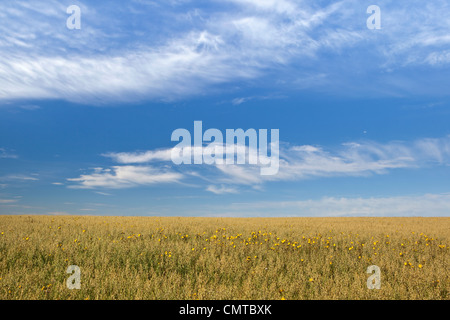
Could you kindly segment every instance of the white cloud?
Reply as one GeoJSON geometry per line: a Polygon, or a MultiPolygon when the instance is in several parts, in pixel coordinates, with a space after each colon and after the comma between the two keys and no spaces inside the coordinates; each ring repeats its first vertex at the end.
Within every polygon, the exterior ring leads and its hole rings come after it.
{"type": "Polygon", "coordinates": [[[0,148],[0,159],[17,159],[18,157],[17,155],[10,152],[3,148],[0,148]]]}
{"type": "Polygon", "coordinates": [[[15,203],[18,201],[15,199],[0,199],[0,204],[6,204],[15,203]]]}
{"type": "Polygon", "coordinates": [[[294,12],[298,10],[298,8],[294,2],[282,0],[231,0],[231,1],[245,8],[249,8],[251,10],[257,9],[266,12],[274,12],[278,13],[287,14],[294,12]]]}
{"type": "Polygon", "coordinates": [[[433,52],[429,54],[425,60],[427,62],[432,65],[450,64],[450,50],[446,50],[448,51],[437,52],[433,52]]]}
{"type": "Polygon", "coordinates": [[[280,149],[280,166],[278,174],[274,175],[263,176],[259,174],[259,167],[255,165],[219,165],[215,166],[226,176],[218,179],[218,181],[230,183],[252,185],[259,184],[269,181],[291,181],[308,179],[318,177],[349,176],[360,176],[372,174],[383,174],[388,172],[388,170],[402,168],[409,168],[417,165],[416,160],[412,152],[409,148],[400,146],[396,148],[395,143],[384,145],[379,145],[372,143],[360,144],[350,143],[348,144],[343,144],[341,148],[336,151],[327,151],[322,147],[309,145],[284,147],[280,149]]]}
{"type": "Polygon", "coordinates": [[[384,144],[368,141],[357,143],[344,143],[338,148],[327,149],[323,147],[306,145],[281,147],[280,152],[280,167],[277,175],[269,176],[259,176],[259,168],[255,166],[222,165],[217,167],[225,176],[217,181],[230,183],[251,185],[263,183],[267,181],[291,181],[309,179],[317,177],[354,176],[365,176],[373,174],[386,174],[391,170],[405,168],[417,168],[432,165],[433,163],[444,164],[450,163],[450,135],[442,138],[426,139],[421,139],[411,142],[392,141],[384,144]]]}
{"type": "MultiPolygon", "coordinates": [[[[185,177],[197,178],[209,183],[205,190],[218,194],[231,193],[236,190],[235,185],[244,185],[259,189],[263,183],[278,181],[296,181],[320,177],[365,176],[377,174],[387,174],[392,170],[417,168],[435,165],[446,165],[450,163],[450,136],[440,138],[425,138],[410,142],[393,141],[386,143],[378,143],[371,141],[354,142],[344,143],[338,147],[328,148],[321,146],[281,144],[279,154],[279,172],[274,175],[261,175],[261,157],[258,164],[248,164],[248,157],[245,164],[231,164],[191,165],[183,164],[176,166],[178,173],[168,169],[168,164],[174,166],[170,156],[172,149],[161,149],[154,151],[127,153],[108,153],[104,155],[119,163],[128,165],[94,169],[94,173],[68,180],[79,184],[71,187],[86,188],[104,187],[109,188],[122,188],[166,182],[178,182],[185,177]],[[133,166],[128,164],[153,163],[153,166],[133,166]],[[218,187],[210,183],[222,185],[218,187]]],[[[237,154],[248,156],[250,148],[246,146],[239,146],[236,150],[237,154]]],[[[187,147],[188,151],[192,154],[196,151],[203,152],[207,146],[202,147],[187,147]]],[[[224,158],[228,151],[224,144],[221,152],[215,154],[219,158],[224,158]]],[[[267,163],[268,156],[262,158],[267,163]]]]}
{"type": "Polygon", "coordinates": [[[124,152],[118,153],[108,153],[102,155],[110,158],[112,158],[114,162],[126,164],[139,163],[146,163],[154,161],[171,161],[171,149],[163,149],[162,150],[139,152],[132,152],[128,153],[124,152]]]}
{"type": "Polygon", "coordinates": [[[37,110],[41,109],[41,107],[37,105],[23,105],[18,108],[20,108],[24,110],[31,111],[37,110]]]}
{"type": "Polygon", "coordinates": [[[238,191],[236,188],[224,186],[225,185],[217,186],[213,185],[209,185],[206,189],[206,190],[218,195],[223,194],[230,194],[238,193],[238,191]]]}
{"type": "Polygon", "coordinates": [[[105,196],[112,196],[112,194],[104,192],[94,192],[97,194],[105,196]]]}
{"type": "MultiPolygon", "coordinates": [[[[354,65],[362,75],[373,74],[373,70],[393,70],[412,64],[424,64],[439,65],[448,64],[449,23],[447,18],[450,8],[445,1],[440,0],[424,5],[423,1],[414,1],[406,7],[381,0],[383,28],[378,34],[365,29],[366,11],[358,1],[346,0],[322,7],[315,3],[265,0],[230,1],[231,5],[200,9],[191,4],[192,13],[187,20],[185,10],[179,11],[169,4],[160,14],[170,16],[174,26],[167,25],[161,33],[154,32],[155,26],[151,22],[142,30],[132,30],[127,23],[138,13],[130,6],[113,9],[97,4],[81,5],[84,22],[81,32],[70,32],[64,26],[66,4],[57,1],[33,1],[33,5],[24,1],[3,0],[4,9],[0,16],[0,52],[3,58],[0,62],[0,99],[64,99],[84,103],[99,103],[145,99],[171,100],[194,94],[203,94],[206,89],[229,82],[260,78],[269,71],[280,70],[278,81],[285,81],[286,74],[280,71],[290,65],[289,77],[296,77],[295,88],[318,86],[323,88],[338,77],[342,78],[342,67],[354,65]],[[358,59],[349,59],[340,52],[346,49],[366,62],[357,64],[358,59]],[[310,79],[312,71],[322,76],[310,83],[310,79]],[[149,33],[153,36],[149,40],[137,35],[149,33]],[[323,52],[330,58],[324,62],[319,59],[323,52]],[[119,22],[115,14],[129,18],[119,22]]],[[[161,10],[164,5],[154,3],[161,10]]],[[[396,81],[391,81],[388,85],[395,85],[396,81]]]]}
{"type": "Polygon", "coordinates": [[[0,63],[0,99],[18,99],[23,98],[52,99],[61,98],[81,102],[86,99],[99,102],[117,100],[123,101],[150,98],[170,100],[169,96],[181,96],[201,92],[206,86],[229,81],[238,78],[250,78],[256,76],[256,70],[246,67],[238,66],[232,57],[214,48],[219,40],[206,32],[192,32],[179,39],[175,39],[163,47],[142,49],[131,53],[119,53],[99,56],[49,56],[24,54],[7,56],[0,63]]]}
{"type": "MultiPolygon", "coordinates": [[[[227,143],[220,143],[214,142],[207,145],[197,146],[193,145],[184,147],[183,148],[176,146],[174,148],[170,148],[140,152],[123,152],[117,153],[113,152],[102,154],[105,157],[109,157],[114,161],[121,164],[131,164],[167,161],[172,161],[172,154],[177,155],[183,152],[191,156],[191,163],[194,163],[194,154],[198,153],[201,154],[205,153],[206,149],[209,148],[215,150],[215,157],[225,159],[229,156],[244,156],[248,155],[250,148],[247,146],[239,144],[230,144],[230,148],[227,148],[227,143]]],[[[266,160],[267,157],[263,159],[266,160]]]]}
{"type": "Polygon", "coordinates": [[[252,97],[242,97],[240,98],[236,98],[232,100],[232,104],[235,105],[239,105],[248,101],[252,99],[252,97]]]}
{"type": "Polygon", "coordinates": [[[178,182],[183,178],[182,174],[162,168],[156,168],[148,166],[113,166],[115,167],[105,169],[103,168],[98,168],[94,169],[94,173],[81,175],[79,178],[68,179],[68,181],[78,183],[75,185],[70,185],[71,188],[87,189],[96,188],[106,188],[117,189],[165,183],[171,183],[178,182]]]}
{"type": "Polygon", "coordinates": [[[450,216],[450,194],[432,194],[386,197],[372,197],[368,198],[358,197],[353,198],[345,197],[338,198],[334,197],[326,197],[316,200],[286,201],[267,201],[251,203],[236,203],[222,208],[218,215],[223,216],[225,211],[230,216],[320,216],[324,217],[331,216],[422,216],[450,216]]]}
{"type": "Polygon", "coordinates": [[[34,176],[35,177],[28,176],[30,175],[18,174],[11,174],[6,176],[0,177],[0,181],[38,181],[39,179],[34,176]]]}
{"type": "Polygon", "coordinates": [[[407,6],[399,6],[392,2],[384,4],[380,4],[382,7],[383,23],[385,27],[390,32],[384,33],[388,41],[388,45],[383,47],[388,64],[392,67],[414,64],[420,64],[427,63],[429,64],[446,63],[446,61],[441,61],[429,57],[431,51],[433,55],[447,52],[450,41],[448,31],[450,24],[447,18],[450,11],[450,7],[447,1],[443,0],[438,0],[426,4],[425,7],[421,1],[410,1],[407,6]]]}

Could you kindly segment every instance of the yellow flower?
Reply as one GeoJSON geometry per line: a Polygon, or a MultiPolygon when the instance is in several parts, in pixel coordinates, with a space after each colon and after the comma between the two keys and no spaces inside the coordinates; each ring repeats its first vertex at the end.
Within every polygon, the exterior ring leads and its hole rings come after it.
{"type": "Polygon", "coordinates": [[[420,264],[417,266],[420,268],[424,267],[420,264]]]}
{"type": "Polygon", "coordinates": [[[309,282],[313,282],[314,280],[315,279],[311,278],[310,277],[309,282]]]}

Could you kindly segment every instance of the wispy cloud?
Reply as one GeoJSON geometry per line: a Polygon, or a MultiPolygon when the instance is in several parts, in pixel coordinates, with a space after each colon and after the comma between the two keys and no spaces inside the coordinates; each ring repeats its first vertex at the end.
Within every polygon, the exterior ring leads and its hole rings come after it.
{"type": "Polygon", "coordinates": [[[286,96],[278,95],[268,95],[266,96],[253,96],[239,97],[232,99],[231,103],[234,105],[239,105],[245,103],[249,101],[256,100],[278,99],[286,98],[284,97],[286,96]]]}
{"type": "Polygon", "coordinates": [[[208,191],[218,195],[223,194],[227,194],[232,193],[230,194],[238,193],[238,191],[236,188],[224,186],[225,185],[217,186],[213,185],[209,185],[206,189],[208,191]]]}
{"type": "Polygon", "coordinates": [[[112,196],[112,194],[104,192],[100,192],[98,191],[94,193],[105,196],[112,196]]]}
{"type": "Polygon", "coordinates": [[[262,176],[258,174],[257,166],[221,165],[216,167],[226,176],[218,179],[218,181],[230,183],[252,185],[259,184],[269,181],[292,181],[324,177],[349,176],[367,176],[373,174],[385,174],[394,169],[418,168],[435,164],[441,165],[450,163],[450,135],[442,138],[426,139],[421,139],[411,142],[394,141],[383,144],[370,141],[344,143],[340,147],[326,148],[319,146],[304,145],[300,146],[282,146],[280,150],[280,167],[278,175],[268,176],[262,176]]]}
{"type": "Polygon", "coordinates": [[[148,166],[115,166],[111,168],[96,168],[92,174],[85,174],[77,178],[68,179],[68,181],[77,183],[79,184],[69,186],[72,188],[86,189],[97,188],[107,188],[116,189],[165,183],[172,183],[180,181],[184,175],[162,168],[156,168],[148,166]]]}
{"type": "Polygon", "coordinates": [[[223,206],[216,214],[222,216],[285,216],[289,217],[302,216],[327,217],[366,216],[421,216],[425,217],[430,216],[448,216],[450,209],[450,194],[423,194],[417,195],[386,197],[357,197],[353,198],[349,197],[326,197],[316,200],[286,201],[267,201],[248,203],[234,203],[227,206],[223,206]]]}
{"type": "Polygon", "coordinates": [[[155,161],[171,161],[171,149],[163,149],[162,150],[139,152],[133,152],[109,153],[103,154],[103,156],[111,158],[114,162],[126,164],[147,163],[155,161]]]}
{"type": "Polygon", "coordinates": [[[248,101],[252,99],[252,97],[242,97],[240,98],[236,98],[232,100],[232,104],[235,105],[239,105],[248,101]]]}
{"type": "MultiPolygon", "coordinates": [[[[317,87],[324,89],[338,77],[343,85],[352,86],[354,74],[346,71],[351,66],[357,67],[361,76],[357,81],[374,74],[374,70],[387,72],[394,78],[393,71],[412,65],[444,66],[448,64],[449,24],[447,18],[450,8],[446,1],[440,0],[425,4],[421,1],[411,1],[407,7],[390,1],[380,1],[383,12],[383,29],[376,33],[365,28],[366,7],[355,0],[344,0],[329,5],[291,1],[231,1],[227,4],[202,8],[193,3],[187,4],[189,13],[175,5],[153,2],[151,6],[140,5],[138,11],[131,5],[119,7],[115,11],[101,3],[80,4],[83,14],[83,28],[77,32],[65,29],[66,7],[70,4],[57,1],[36,1],[30,2],[5,0],[0,18],[0,50],[3,58],[0,62],[0,99],[64,99],[84,103],[98,103],[147,99],[170,100],[201,93],[215,85],[274,75],[277,70],[277,81],[295,80],[296,88],[317,87]],[[126,21],[136,21],[135,17],[147,12],[162,18],[170,17],[172,23],[159,33],[154,32],[155,24],[139,22],[140,30],[136,30],[126,21]],[[151,41],[140,34],[152,34],[151,41]],[[116,14],[129,18],[118,21],[116,14]],[[344,50],[353,54],[341,55],[344,50]],[[289,76],[285,71],[289,65],[289,76]]],[[[388,84],[405,90],[401,76],[388,84]]],[[[384,78],[380,75],[375,82],[382,86],[384,78]]],[[[374,87],[371,77],[364,88],[374,87]]]]}
{"type": "Polygon", "coordinates": [[[19,200],[15,199],[0,199],[0,204],[6,204],[15,203],[19,200]]]}
{"type": "Polygon", "coordinates": [[[19,108],[24,110],[31,111],[37,110],[41,109],[41,107],[37,105],[21,105],[19,108]]]}
{"type": "Polygon", "coordinates": [[[436,65],[449,64],[450,62],[450,50],[446,50],[448,51],[437,52],[433,52],[428,55],[425,60],[428,63],[432,65],[436,65]]]}
{"type": "MultiPolygon", "coordinates": [[[[108,153],[104,155],[123,165],[109,168],[96,168],[92,174],[82,175],[78,178],[67,180],[78,184],[70,187],[87,188],[103,187],[108,188],[125,188],[142,185],[179,182],[187,178],[198,178],[201,183],[207,182],[206,190],[218,194],[236,193],[238,185],[245,185],[254,188],[259,188],[262,184],[273,181],[298,181],[323,177],[364,176],[386,174],[392,170],[424,167],[435,165],[446,165],[450,163],[450,136],[439,138],[425,138],[410,142],[394,141],[386,143],[379,143],[371,141],[352,142],[344,143],[339,146],[326,148],[322,146],[281,144],[279,154],[279,172],[274,175],[260,175],[261,161],[257,164],[248,164],[248,158],[245,164],[217,164],[189,165],[183,164],[175,167],[171,161],[170,154],[174,149],[170,148],[152,151],[125,153],[108,153]],[[130,164],[146,164],[138,166],[130,164]]],[[[248,157],[250,148],[246,146],[241,146],[235,149],[237,153],[248,157]]],[[[203,153],[208,146],[202,147],[186,147],[192,156],[195,152],[203,153]]],[[[222,145],[216,156],[223,159],[228,151],[226,145],[222,145]]]]}
{"type": "Polygon", "coordinates": [[[0,149],[0,159],[17,159],[18,157],[18,156],[10,151],[5,150],[7,149],[1,148],[0,149]]]}
{"type": "Polygon", "coordinates": [[[0,176],[0,181],[37,181],[40,179],[35,176],[37,175],[32,176],[23,174],[12,174],[1,177],[0,176]]]}
{"type": "Polygon", "coordinates": [[[278,175],[268,176],[263,176],[258,174],[259,168],[255,166],[223,165],[218,165],[217,168],[227,176],[222,180],[233,183],[253,185],[262,183],[266,181],[291,181],[309,179],[317,177],[350,176],[360,176],[372,174],[380,174],[387,173],[389,169],[405,168],[415,166],[415,159],[407,148],[399,149],[394,150],[394,146],[387,145],[361,144],[352,143],[350,144],[345,144],[337,151],[328,151],[322,147],[306,145],[285,147],[280,150],[280,166],[278,175]]]}

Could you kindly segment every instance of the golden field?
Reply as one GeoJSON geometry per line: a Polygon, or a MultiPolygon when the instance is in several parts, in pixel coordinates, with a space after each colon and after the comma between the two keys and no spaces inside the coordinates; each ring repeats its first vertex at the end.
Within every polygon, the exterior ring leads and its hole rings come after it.
{"type": "Polygon", "coordinates": [[[34,216],[0,216],[0,299],[267,299],[449,299],[450,283],[449,261],[450,229],[450,218],[205,218],[153,217],[34,216]],[[67,289],[66,280],[72,275],[65,273],[68,265],[77,265],[81,270],[81,289],[67,289]],[[367,289],[367,267],[377,265],[381,271],[381,289],[367,289]]]}

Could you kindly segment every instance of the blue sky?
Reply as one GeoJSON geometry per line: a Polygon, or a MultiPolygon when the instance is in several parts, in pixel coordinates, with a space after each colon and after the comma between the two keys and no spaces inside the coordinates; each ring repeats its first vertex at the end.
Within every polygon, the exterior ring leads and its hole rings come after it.
{"type": "Polygon", "coordinates": [[[0,5],[0,214],[36,214],[202,216],[450,216],[450,19],[450,4],[446,1],[291,1],[287,0],[169,1],[132,0],[111,6],[111,1],[43,0],[29,1],[3,0],[0,5]],[[194,121],[202,121],[204,129],[279,129],[280,168],[277,175],[263,177],[255,165],[175,165],[168,155],[177,142],[170,141],[172,132],[181,127],[193,132],[194,121]],[[81,8],[81,29],[70,30],[66,27],[67,9],[72,4],[81,8]],[[369,30],[366,25],[368,5],[378,5],[381,10],[381,29],[369,30]]]}

